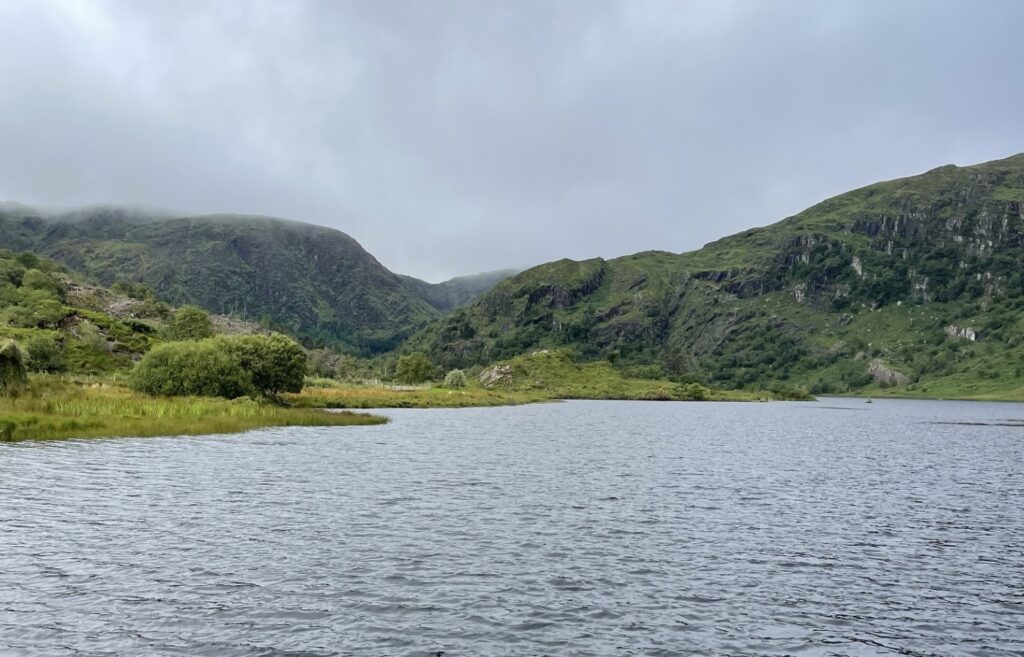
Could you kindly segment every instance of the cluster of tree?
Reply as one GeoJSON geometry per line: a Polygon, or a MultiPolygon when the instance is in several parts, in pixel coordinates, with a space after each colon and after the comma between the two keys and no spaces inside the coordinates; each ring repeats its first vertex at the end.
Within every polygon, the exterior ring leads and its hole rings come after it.
{"type": "Polygon", "coordinates": [[[275,398],[280,392],[301,392],[306,368],[306,356],[301,346],[291,339],[281,334],[266,335],[226,336],[167,343],[157,346],[145,355],[132,372],[129,383],[133,389],[153,395],[193,395],[235,398],[245,396],[275,398]]]}
{"type": "Polygon", "coordinates": [[[64,288],[54,275],[59,269],[55,264],[29,253],[0,252],[0,323],[20,328],[43,328],[55,326],[68,315],[68,309],[64,304],[64,288]]]}

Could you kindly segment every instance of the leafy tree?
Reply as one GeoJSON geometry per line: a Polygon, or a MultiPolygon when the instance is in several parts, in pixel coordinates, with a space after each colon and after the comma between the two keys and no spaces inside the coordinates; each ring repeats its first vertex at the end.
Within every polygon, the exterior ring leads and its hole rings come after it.
{"type": "Polygon", "coordinates": [[[7,395],[15,395],[23,389],[27,381],[26,357],[20,346],[12,340],[5,340],[0,343],[0,394],[7,395]]]}
{"type": "Polygon", "coordinates": [[[396,379],[404,383],[420,383],[430,379],[434,369],[433,365],[423,352],[415,352],[399,358],[396,369],[396,379]]]}
{"type": "Polygon", "coordinates": [[[62,372],[66,367],[62,348],[54,338],[44,334],[35,334],[24,344],[28,355],[28,364],[34,371],[49,372],[62,372]]]}
{"type": "Polygon", "coordinates": [[[336,362],[334,370],[334,377],[339,380],[344,381],[352,381],[369,378],[371,377],[371,371],[368,364],[350,355],[341,355],[336,362]]]}
{"type": "Polygon", "coordinates": [[[467,384],[467,378],[465,372],[459,369],[453,369],[446,374],[444,381],[445,387],[452,388],[464,388],[467,384]]]}
{"type": "Polygon", "coordinates": [[[213,336],[213,327],[207,312],[194,305],[185,305],[178,309],[167,328],[167,338],[174,341],[189,340],[200,340],[213,336]]]}
{"type": "Polygon", "coordinates": [[[331,363],[333,354],[328,349],[313,349],[307,355],[307,372],[310,376],[319,377],[331,377],[334,373],[331,363]]]}
{"type": "Polygon", "coordinates": [[[216,396],[230,398],[236,398],[253,393],[251,377],[242,367],[237,358],[212,340],[165,343],[156,347],[146,354],[132,371],[129,381],[130,386],[135,390],[149,394],[170,396],[183,395],[216,396]]]}
{"type": "Polygon", "coordinates": [[[223,350],[232,355],[249,375],[254,389],[259,393],[268,396],[274,396],[281,392],[298,392],[302,390],[306,367],[306,354],[300,345],[286,336],[277,333],[269,335],[251,335],[219,338],[215,341],[223,350]]]}

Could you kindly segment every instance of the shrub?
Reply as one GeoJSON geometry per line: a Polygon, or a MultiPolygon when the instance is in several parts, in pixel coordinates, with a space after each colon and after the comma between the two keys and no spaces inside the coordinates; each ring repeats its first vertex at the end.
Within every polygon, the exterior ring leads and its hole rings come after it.
{"type": "Polygon", "coordinates": [[[54,338],[43,334],[35,334],[27,341],[25,346],[28,356],[28,364],[34,371],[45,372],[59,372],[64,370],[66,366],[62,348],[54,338]]]}
{"type": "Polygon", "coordinates": [[[63,297],[63,287],[52,276],[37,269],[28,269],[24,274],[22,278],[21,287],[27,290],[32,290],[44,292],[58,300],[63,297]]]}
{"type": "Polygon", "coordinates": [[[444,381],[445,387],[452,388],[464,388],[467,384],[467,377],[463,370],[457,369],[453,369],[446,374],[444,381]]]}
{"type": "Polygon", "coordinates": [[[305,353],[299,345],[285,336],[276,334],[268,336],[260,335],[221,337],[197,341],[172,342],[157,347],[145,355],[132,372],[130,384],[135,390],[156,395],[195,395],[233,398],[248,395],[274,396],[281,392],[300,392],[303,386],[306,363],[305,353]]]}
{"type": "Polygon", "coordinates": [[[235,398],[253,393],[251,378],[234,356],[212,341],[178,342],[159,345],[146,354],[133,370],[128,384],[135,390],[153,395],[177,396],[182,395],[217,396],[229,398],[235,398]]]}
{"type": "Polygon", "coordinates": [[[101,353],[106,352],[108,344],[108,340],[95,323],[84,319],[77,328],[78,337],[90,350],[101,353]]]}
{"type": "Polygon", "coordinates": [[[5,340],[0,343],[0,394],[9,395],[15,395],[23,389],[27,381],[26,357],[20,346],[12,340],[5,340]]]}
{"type": "Polygon", "coordinates": [[[188,340],[200,340],[213,336],[213,328],[208,313],[193,304],[180,307],[168,325],[166,333],[169,340],[177,341],[188,340]]]}
{"type": "Polygon", "coordinates": [[[680,399],[694,401],[707,401],[710,397],[710,390],[704,386],[697,383],[689,383],[680,387],[679,394],[680,399]]]}
{"type": "Polygon", "coordinates": [[[8,260],[4,259],[0,261],[0,281],[7,282],[20,287],[26,270],[21,264],[13,260],[8,260]]]}
{"type": "Polygon", "coordinates": [[[258,393],[269,396],[274,396],[281,392],[301,392],[306,372],[306,355],[302,347],[293,340],[281,334],[271,335],[253,335],[230,337],[220,337],[215,340],[219,347],[234,357],[242,368],[250,377],[253,387],[258,393]]]}
{"type": "Polygon", "coordinates": [[[400,382],[407,383],[420,383],[426,381],[431,377],[434,367],[424,353],[420,352],[413,352],[415,353],[400,357],[397,364],[395,376],[400,382]]]}

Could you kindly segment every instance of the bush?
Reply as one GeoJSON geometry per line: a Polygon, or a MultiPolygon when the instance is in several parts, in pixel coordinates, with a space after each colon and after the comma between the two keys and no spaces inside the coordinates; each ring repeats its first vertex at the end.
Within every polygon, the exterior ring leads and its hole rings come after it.
{"type": "Polygon", "coordinates": [[[465,372],[459,369],[453,369],[446,374],[444,381],[445,387],[452,388],[464,388],[467,384],[467,378],[465,372]]]}
{"type": "Polygon", "coordinates": [[[205,339],[213,336],[213,328],[208,313],[193,304],[180,307],[168,325],[166,333],[169,340],[176,341],[205,339]]]}
{"type": "Polygon", "coordinates": [[[50,275],[37,269],[28,269],[23,275],[21,283],[21,287],[28,290],[33,290],[45,292],[49,295],[58,300],[62,298],[64,291],[62,286],[50,275]]]}
{"type": "Polygon", "coordinates": [[[235,398],[250,394],[254,391],[251,378],[235,357],[213,341],[167,343],[156,347],[146,354],[133,370],[128,384],[135,390],[149,394],[170,396],[185,395],[214,396],[235,398]]]}
{"type": "Polygon", "coordinates": [[[246,395],[274,396],[281,392],[300,392],[303,386],[306,363],[305,353],[299,345],[285,336],[276,334],[271,336],[257,335],[213,338],[199,341],[172,342],[157,347],[145,355],[132,372],[129,385],[136,390],[155,395],[195,395],[234,398],[246,395]]]}
{"type": "Polygon", "coordinates": [[[301,392],[306,372],[306,354],[300,345],[286,336],[279,334],[271,335],[253,335],[217,338],[215,342],[226,352],[232,355],[251,378],[252,386],[258,393],[268,396],[274,396],[281,392],[301,392]]]}
{"type": "Polygon", "coordinates": [[[32,370],[40,372],[62,372],[66,366],[61,345],[52,337],[41,334],[36,334],[27,341],[25,346],[28,357],[28,363],[32,370]]]}
{"type": "Polygon", "coordinates": [[[26,357],[20,346],[12,340],[5,340],[0,343],[0,394],[7,395],[16,395],[23,389],[27,381],[26,357]]]}
{"type": "Polygon", "coordinates": [[[421,383],[430,379],[434,369],[433,365],[423,352],[416,352],[399,358],[396,369],[395,378],[401,382],[406,383],[421,383]]]}

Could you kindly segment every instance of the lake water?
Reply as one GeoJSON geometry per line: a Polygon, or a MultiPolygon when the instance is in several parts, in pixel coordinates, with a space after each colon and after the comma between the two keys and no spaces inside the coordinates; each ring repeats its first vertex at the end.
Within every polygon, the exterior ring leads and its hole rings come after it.
{"type": "Polygon", "coordinates": [[[755,404],[583,402],[490,409],[386,411],[393,423],[377,427],[268,430],[233,436],[0,444],[0,655],[208,655],[212,656],[443,655],[1024,655],[1024,404],[831,400],[814,403],[755,404]]]}

